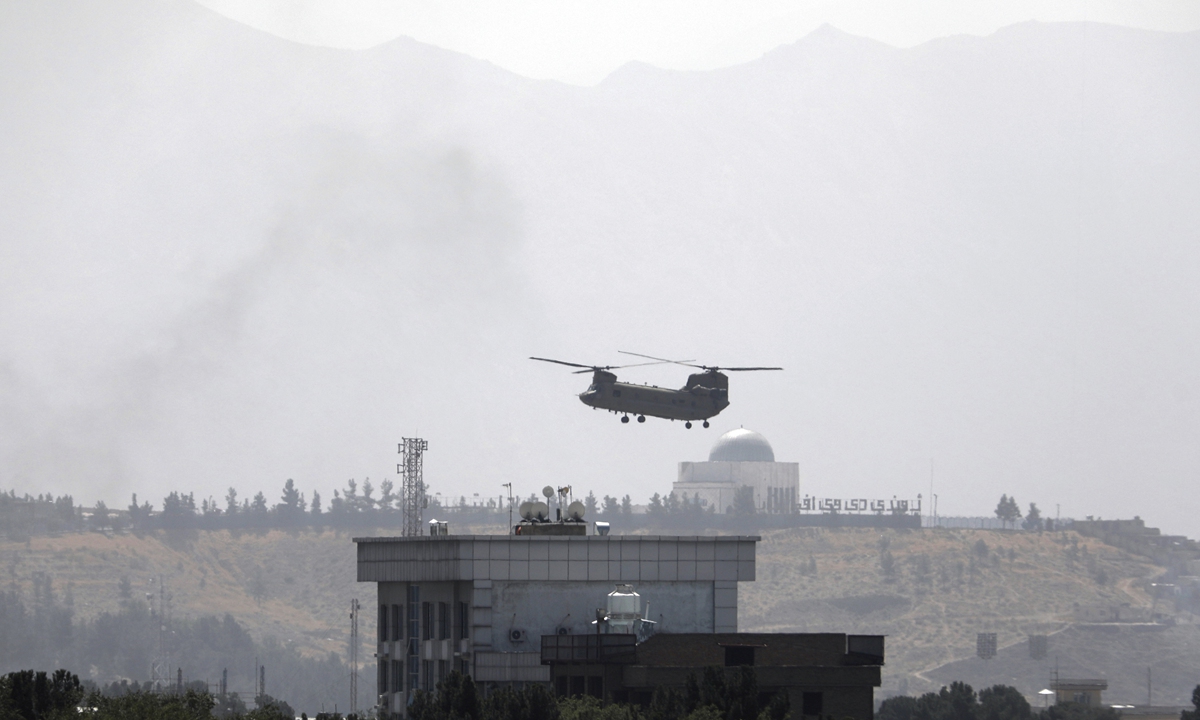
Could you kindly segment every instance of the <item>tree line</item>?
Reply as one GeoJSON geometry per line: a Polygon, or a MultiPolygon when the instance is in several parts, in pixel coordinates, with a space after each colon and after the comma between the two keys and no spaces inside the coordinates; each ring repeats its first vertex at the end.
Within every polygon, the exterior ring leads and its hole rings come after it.
{"type": "Polygon", "coordinates": [[[741,667],[728,675],[725,668],[711,667],[704,670],[701,679],[691,673],[682,689],[663,686],[656,688],[647,707],[626,703],[603,704],[598,698],[585,695],[557,697],[545,685],[529,684],[520,688],[500,688],[484,696],[469,677],[454,672],[438,684],[435,692],[418,691],[407,710],[408,720],[785,720],[793,715],[787,691],[774,693],[765,698],[759,691],[754,667],[741,667]]]}

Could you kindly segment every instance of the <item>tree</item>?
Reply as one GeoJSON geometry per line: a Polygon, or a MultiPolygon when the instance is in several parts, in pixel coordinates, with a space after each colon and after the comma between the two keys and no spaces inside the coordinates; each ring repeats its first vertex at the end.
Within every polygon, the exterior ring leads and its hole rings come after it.
{"type": "Polygon", "coordinates": [[[604,517],[609,518],[614,517],[620,513],[620,503],[616,498],[606,495],[603,499],[602,513],[604,517]]]}
{"type": "Polygon", "coordinates": [[[995,510],[996,515],[1006,527],[1021,517],[1021,512],[1015,499],[1003,494],[995,510]]]}
{"type": "Polygon", "coordinates": [[[681,505],[679,497],[673,492],[672,492],[663,499],[663,509],[667,515],[678,515],[681,511],[681,505]]]}
{"type": "Polygon", "coordinates": [[[293,479],[289,478],[284,485],[281,497],[282,504],[286,507],[293,510],[302,511],[303,509],[300,504],[300,494],[295,488],[293,479]]]}
{"type": "Polygon", "coordinates": [[[265,513],[268,509],[267,502],[264,494],[260,490],[254,497],[250,507],[255,513],[265,513]]]}
{"type": "Polygon", "coordinates": [[[632,504],[630,495],[626,494],[621,501],[621,514],[625,516],[631,516],[633,512],[632,504]]]}
{"type": "Polygon", "coordinates": [[[235,488],[230,487],[227,492],[225,499],[227,504],[226,510],[226,514],[231,516],[236,515],[239,509],[238,499],[238,494],[235,488]]]}
{"type": "Polygon", "coordinates": [[[598,502],[594,492],[590,491],[584,500],[585,510],[587,516],[594,517],[598,516],[598,502]]]}
{"type": "Polygon", "coordinates": [[[1025,530],[1031,531],[1035,530],[1040,532],[1043,528],[1043,524],[1041,519],[1040,512],[1035,503],[1031,502],[1026,517],[1022,525],[1025,530]]]}
{"type": "Polygon", "coordinates": [[[348,512],[356,512],[359,508],[359,499],[357,495],[357,482],[353,479],[347,480],[347,486],[342,495],[344,510],[348,512]]]}
{"type": "Polygon", "coordinates": [[[322,512],[321,498],[318,492],[314,490],[310,507],[310,511],[313,516],[320,516],[322,512]]]}
{"type": "Polygon", "coordinates": [[[374,489],[372,484],[368,478],[365,478],[363,483],[361,503],[363,510],[372,510],[375,505],[375,501],[372,496],[374,489]]]}
{"type": "Polygon", "coordinates": [[[744,485],[737,488],[734,493],[733,504],[733,513],[736,515],[753,515],[756,511],[753,490],[751,486],[744,485]]]}
{"type": "Polygon", "coordinates": [[[663,515],[665,512],[665,508],[661,496],[656,492],[650,499],[647,508],[647,514],[653,517],[657,517],[663,515]]]}
{"type": "Polygon", "coordinates": [[[97,501],[95,508],[92,515],[92,523],[94,528],[98,530],[102,530],[109,525],[109,512],[106,504],[102,501],[97,501]]]}
{"type": "Polygon", "coordinates": [[[978,698],[980,707],[977,716],[980,720],[1030,720],[1033,714],[1031,706],[1020,692],[1014,687],[1002,685],[995,686],[979,691],[978,698]]]}
{"type": "Polygon", "coordinates": [[[386,479],[380,483],[381,496],[378,502],[379,509],[386,511],[392,509],[394,503],[397,498],[394,494],[394,485],[390,479],[386,479]]]}
{"type": "Polygon", "coordinates": [[[895,561],[893,556],[887,549],[880,553],[880,568],[886,578],[893,578],[895,574],[895,561]]]}

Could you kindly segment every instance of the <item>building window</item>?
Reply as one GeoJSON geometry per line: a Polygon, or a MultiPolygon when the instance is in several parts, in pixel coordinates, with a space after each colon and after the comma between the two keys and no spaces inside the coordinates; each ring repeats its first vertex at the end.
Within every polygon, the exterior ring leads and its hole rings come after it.
{"type": "Polygon", "coordinates": [[[420,622],[420,591],[418,585],[410,585],[408,592],[408,614],[409,620],[408,643],[408,678],[407,687],[409,691],[416,690],[419,686],[420,622]]]}
{"type": "Polygon", "coordinates": [[[404,665],[403,661],[397,660],[393,660],[391,663],[392,681],[391,686],[394,692],[401,692],[403,689],[403,671],[404,665]]]}
{"type": "Polygon", "coordinates": [[[449,626],[450,622],[449,611],[449,604],[444,602],[438,602],[438,639],[450,639],[450,631],[449,626]]]}
{"type": "Polygon", "coordinates": [[[807,716],[816,716],[823,714],[823,696],[821,692],[804,692],[802,695],[802,715],[807,716]]]}
{"type": "Polygon", "coordinates": [[[431,693],[434,689],[433,682],[433,661],[429,660],[422,661],[423,681],[423,689],[431,693]]]}
{"type": "Polygon", "coordinates": [[[392,635],[391,640],[398,641],[403,639],[403,627],[404,623],[403,604],[392,605],[392,635]]]}
{"type": "Polygon", "coordinates": [[[465,677],[470,677],[470,661],[466,658],[461,658],[457,661],[458,663],[458,671],[465,677]]]}
{"type": "Polygon", "coordinates": [[[438,665],[438,681],[440,682],[444,681],[448,673],[449,663],[446,659],[437,661],[438,665]]]}
{"type": "Polygon", "coordinates": [[[389,661],[385,659],[381,659],[379,662],[378,673],[378,694],[386,694],[388,691],[388,665],[389,661]]]}
{"type": "Polygon", "coordinates": [[[387,605],[381,604],[379,607],[378,632],[378,636],[379,642],[385,642],[389,640],[388,631],[388,622],[389,618],[387,605]]]}
{"type": "Polygon", "coordinates": [[[725,649],[725,667],[744,666],[754,666],[754,647],[740,646],[727,646],[725,649]]]}
{"type": "Polygon", "coordinates": [[[465,602],[458,602],[458,639],[469,639],[470,635],[470,628],[469,605],[465,602]]]}
{"type": "Polygon", "coordinates": [[[422,630],[421,639],[426,640],[433,639],[433,611],[431,602],[424,602],[421,604],[422,612],[422,630]]]}

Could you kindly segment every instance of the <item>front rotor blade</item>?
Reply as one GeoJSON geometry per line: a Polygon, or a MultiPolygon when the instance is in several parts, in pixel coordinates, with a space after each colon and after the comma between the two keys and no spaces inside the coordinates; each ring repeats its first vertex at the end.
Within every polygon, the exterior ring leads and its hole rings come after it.
{"type": "Polygon", "coordinates": [[[559,364],[572,367],[581,368],[585,368],[589,370],[593,369],[595,366],[586,365],[574,363],[558,360],[531,356],[529,359],[559,364]]]}

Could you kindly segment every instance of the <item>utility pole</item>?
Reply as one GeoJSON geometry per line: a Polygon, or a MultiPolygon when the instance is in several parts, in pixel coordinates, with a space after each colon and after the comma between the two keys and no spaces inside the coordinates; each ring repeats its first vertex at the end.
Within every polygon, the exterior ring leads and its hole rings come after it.
{"type": "Polygon", "coordinates": [[[396,468],[401,477],[401,503],[403,522],[402,537],[416,537],[422,534],[422,510],[428,505],[423,480],[423,452],[428,449],[428,442],[420,438],[402,438],[403,442],[399,446],[401,461],[396,468]]]}
{"type": "MultiPolygon", "coordinates": [[[[157,576],[158,596],[157,600],[158,608],[158,643],[157,654],[152,661],[151,670],[151,682],[156,692],[167,692],[167,688],[172,684],[170,673],[171,658],[167,648],[169,601],[165,591],[165,582],[163,576],[157,576]]],[[[147,592],[147,596],[153,612],[153,596],[147,592]]]]}
{"type": "MultiPolygon", "coordinates": [[[[931,503],[929,515],[932,519],[934,515],[932,504],[934,496],[934,459],[930,458],[930,491],[929,496],[931,503]]],[[[932,526],[936,527],[936,521],[935,519],[932,526]]]]}
{"type": "Polygon", "coordinates": [[[513,531],[513,507],[512,486],[512,482],[502,484],[502,486],[508,489],[508,514],[509,516],[507,532],[511,534],[513,531]]]}
{"type": "Polygon", "coordinates": [[[351,633],[350,656],[351,665],[350,686],[350,714],[357,716],[358,676],[358,615],[360,606],[358,599],[352,599],[350,616],[351,622],[351,633]]]}

